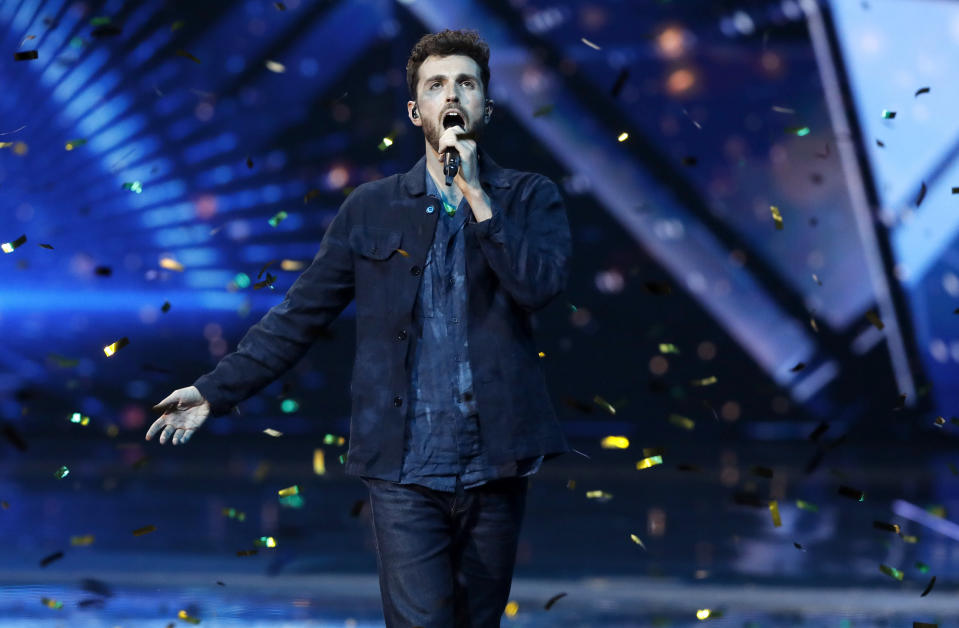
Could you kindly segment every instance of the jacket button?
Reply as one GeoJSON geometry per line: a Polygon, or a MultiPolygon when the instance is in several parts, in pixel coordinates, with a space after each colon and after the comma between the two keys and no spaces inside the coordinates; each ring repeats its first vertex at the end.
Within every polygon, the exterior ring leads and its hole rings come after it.
{"type": "Polygon", "coordinates": [[[399,396],[395,396],[393,400],[393,403],[394,407],[400,407],[402,404],[402,398],[399,396]]]}
{"type": "Polygon", "coordinates": [[[410,270],[411,274],[415,276],[419,276],[420,275],[422,271],[420,267],[416,265],[413,265],[410,270]]]}
{"type": "Polygon", "coordinates": [[[399,331],[394,339],[398,342],[400,342],[406,339],[407,335],[407,333],[405,329],[399,331]]]}

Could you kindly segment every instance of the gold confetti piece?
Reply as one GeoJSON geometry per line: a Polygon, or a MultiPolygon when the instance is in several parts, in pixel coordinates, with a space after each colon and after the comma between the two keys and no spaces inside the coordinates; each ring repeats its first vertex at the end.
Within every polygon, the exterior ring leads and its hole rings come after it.
{"type": "Polygon", "coordinates": [[[594,395],[593,402],[599,405],[608,411],[610,414],[615,415],[617,410],[608,402],[604,399],[598,395],[594,395]]]}
{"type": "Polygon", "coordinates": [[[199,59],[190,53],[181,49],[176,50],[177,55],[187,58],[199,64],[202,62],[199,59]]]}
{"type": "Polygon", "coordinates": [[[92,545],[95,539],[94,535],[91,534],[89,535],[71,536],[71,546],[87,546],[92,545]]]}
{"type": "Polygon", "coordinates": [[[69,474],[69,469],[65,466],[61,466],[54,474],[57,479],[62,479],[69,474]]]}
{"type": "Polygon", "coordinates": [[[314,449],[313,466],[314,473],[317,475],[323,475],[326,473],[324,453],[324,450],[318,448],[314,449]]]}
{"type": "Polygon", "coordinates": [[[126,337],[122,337],[122,338],[115,342],[103,348],[103,350],[106,356],[109,357],[113,356],[118,350],[128,345],[130,340],[126,337]]]}
{"type": "Polygon", "coordinates": [[[884,564],[880,564],[879,569],[882,573],[898,580],[902,582],[904,574],[899,570],[884,564]]]}
{"type": "Polygon", "coordinates": [[[36,50],[16,52],[15,51],[14,56],[15,61],[19,61],[32,60],[38,59],[38,51],[36,50]]]}
{"type": "Polygon", "coordinates": [[[17,248],[26,242],[28,237],[24,234],[14,240],[15,241],[0,244],[0,249],[2,249],[4,253],[11,253],[17,248]]]}
{"type": "Polygon", "coordinates": [[[604,449],[624,449],[628,448],[629,444],[628,438],[621,436],[605,436],[601,442],[601,447],[604,449]]]}
{"type": "Polygon", "coordinates": [[[619,142],[622,142],[626,140],[629,136],[627,132],[623,132],[617,138],[619,142]]]}
{"type": "Polygon", "coordinates": [[[703,621],[708,619],[717,618],[721,616],[720,612],[710,609],[706,608],[697,610],[696,614],[697,620],[703,621]]]}
{"type": "Polygon", "coordinates": [[[517,614],[519,607],[518,603],[514,601],[509,601],[504,610],[505,615],[511,618],[517,614]]]}
{"type": "Polygon", "coordinates": [[[538,356],[539,358],[543,358],[546,356],[545,352],[540,351],[539,353],[538,351],[538,356]]]}
{"type": "Polygon", "coordinates": [[[184,610],[180,610],[178,613],[178,618],[182,620],[195,625],[201,623],[200,619],[191,616],[184,610]]]}
{"type": "Polygon", "coordinates": [[[277,430],[271,428],[267,428],[263,430],[263,433],[273,437],[279,437],[283,435],[283,433],[277,430]]]}
{"type": "Polygon", "coordinates": [[[714,384],[718,381],[714,375],[709,377],[697,380],[692,380],[690,385],[697,386],[705,386],[709,385],[714,384]]]}
{"type": "Polygon", "coordinates": [[[62,609],[64,603],[45,597],[41,597],[41,602],[46,606],[52,609],[62,609]]]}
{"type": "Polygon", "coordinates": [[[65,150],[71,151],[75,148],[86,144],[87,140],[85,139],[76,139],[68,141],[65,145],[65,150]]]}
{"type": "Polygon", "coordinates": [[[647,549],[642,541],[639,537],[634,534],[629,534],[630,538],[633,542],[637,544],[645,550],[647,549]]]}
{"type": "Polygon", "coordinates": [[[281,260],[281,269],[285,271],[297,271],[302,269],[307,265],[302,261],[287,259],[281,260]]]}
{"type": "Polygon", "coordinates": [[[677,426],[687,430],[693,430],[695,426],[695,422],[693,420],[678,414],[670,414],[668,419],[670,423],[677,426]]]}
{"type": "Polygon", "coordinates": [[[779,511],[778,504],[778,500],[771,500],[769,503],[769,508],[771,515],[772,520],[774,527],[781,527],[782,524],[779,511]]]}
{"type": "Polygon", "coordinates": [[[783,222],[781,214],[777,206],[771,205],[770,208],[772,217],[775,223],[775,227],[778,231],[783,229],[783,222]]]}
{"type": "Polygon", "coordinates": [[[865,316],[868,321],[872,324],[878,329],[881,330],[884,328],[884,324],[881,320],[879,316],[877,311],[873,309],[866,312],[865,316]]]}
{"type": "Polygon", "coordinates": [[[659,349],[660,353],[667,354],[679,354],[680,352],[678,348],[673,344],[659,343],[659,349]]]}
{"type": "Polygon", "coordinates": [[[576,482],[575,480],[568,480],[566,486],[567,490],[575,490],[576,482]]]}
{"type": "Polygon", "coordinates": [[[585,38],[581,38],[581,41],[585,44],[596,50],[601,50],[601,48],[597,45],[585,38]]]}
{"type": "Polygon", "coordinates": [[[405,257],[409,257],[409,253],[402,249],[396,249],[396,251],[400,254],[405,257]]]}
{"type": "Polygon", "coordinates": [[[556,601],[567,595],[567,593],[563,592],[554,596],[548,600],[544,607],[545,610],[550,610],[550,609],[556,601]]]}
{"type": "Polygon", "coordinates": [[[940,428],[945,425],[946,421],[944,417],[940,416],[939,416],[934,419],[934,423],[935,427],[939,427],[940,428]]]}
{"type": "Polygon", "coordinates": [[[270,536],[263,536],[253,542],[255,546],[259,547],[276,548],[276,543],[274,537],[270,536]]]}
{"type": "Polygon", "coordinates": [[[277,494],[281,497],[284,497],[299,494],[299,490],[298,485],[295,485],[290,487],[279,490],[277,494]]]}
{"type": "Polygon", "coordinates": [[[134,536],[139,536],[151,533],[157,530],[156,525],[148,525],[137,529],[132,532],[134,536]]]}
{"type": "Polygon", "coordinates": [[[810,324],[813,329],[817,334],[819,332],[818,327],[816,322],[814,318],[810,318],[810,324]]]}
{"type": "Polygon", "coordinates": [[[172,258],[165,257],[160,260],[159,264],[162,268],[179,272],[183,272],[184,268],[183,264],[179,262],[172,258]]]}
{"type": "Polygon", "coordinates": [[[896,116],[896,111],[884,110],[882,112],[882,119],[894,119],[896,116]]]}
{"type": "Polygon", "coordinates": [[[813,512],[818,512],[818,506],[812,503],[801,500],[796,500],[796,506],[802,510],[813,512]]]}
{"type": "Polygon", "coordinates": [[[586,492],[586,497],[592,499],[599,499],[606,500],[610,499],[614,496],[601,490],[595,490],[586,492]]]}
{"type": "Polygon", "coordinates": [[[275,227],[281,222],[286,219],[288,215],[285,211],[280,211],[272,217],[268,221],[271,226],[275,227]]]}
{"type": "Polygon", "coordinates": [[[646,469],[656,465],[659,465],[663,463],[662,456],[660,455],[646,457],[640,460],[636,464],[636,469],[639,470],[646,469]]]}
{"type": "Polygon", "coordinates": [[[75,423],[84,426],[88,425],[90,420],[88,416],[83,415],[79,412],[75,412],[69,419],[71,423],[75,423]]]}
{"type": "Polygon", "coordinates": [[[267,69],[272,72],[277,73],[284,73],[286,70],[285,66],[281,63],[274,61],[270,60],[266,60],[265,63],[267,69]]]}

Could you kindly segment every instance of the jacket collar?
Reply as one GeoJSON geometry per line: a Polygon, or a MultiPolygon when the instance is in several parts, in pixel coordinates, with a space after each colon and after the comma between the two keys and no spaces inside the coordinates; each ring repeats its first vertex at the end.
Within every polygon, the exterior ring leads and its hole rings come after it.
{"type": "MultiPolygon", "coordinates": [[[[511,186],[508,173],[496,163],[482,147],[478,146],[478,159],[480,167],[479,178],[482,183],[488,183],[494,187],[507,188],[511,186]]],[[[410,170],[402,175],[402,184],[411,196],[420,196],[425,194],[426,190],[425,179],[426,175],[426,156],[424,155],[410,170]]]]}

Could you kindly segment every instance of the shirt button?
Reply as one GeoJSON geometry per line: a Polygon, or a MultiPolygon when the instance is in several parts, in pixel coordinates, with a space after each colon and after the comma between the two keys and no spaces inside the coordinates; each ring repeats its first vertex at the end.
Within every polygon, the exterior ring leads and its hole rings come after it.
{"type": "Polygon", "coordinates": [[[393,403],[394,407],[400,407],[402,404],[402,398],[399,396],[395,396],[393,400],[393,403]]]}
{"type": "Polygon", "coordinates": [[[396,342],[400,342],[406,339],[407,335],[407,333],[405,329],[403,329],[398,332],[395,338],[396,342]]]}
{"type": "Polygon", "coordinates": [[[420,275],[422,271],[420,267],[417,265],[413,265],[410,270],[411,274],[415,276],[419,276],[420,275]]]}

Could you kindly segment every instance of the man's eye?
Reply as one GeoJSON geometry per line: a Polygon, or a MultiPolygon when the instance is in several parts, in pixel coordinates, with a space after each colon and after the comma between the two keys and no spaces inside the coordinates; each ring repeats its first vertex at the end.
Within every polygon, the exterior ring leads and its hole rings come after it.
{"type": "Polygon", "coordinates": [[[431,86],[431,88],[436,86],[440,84],[438,82],[434,82],[431,86]]]}
{"type": "Polygon", "coordinates": [[[473,85],[473,82],[470,80],[466,80],[462,82],[464,83],[462,84],[466,84],[473,85]]]}

